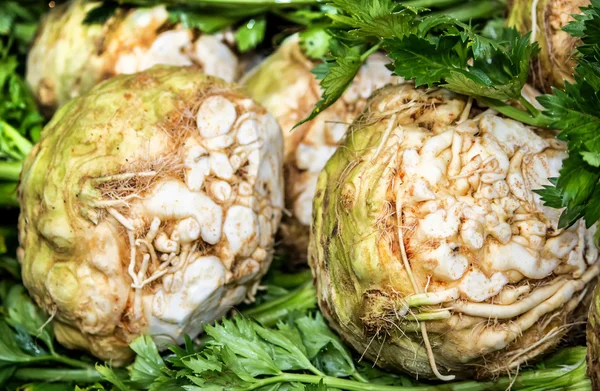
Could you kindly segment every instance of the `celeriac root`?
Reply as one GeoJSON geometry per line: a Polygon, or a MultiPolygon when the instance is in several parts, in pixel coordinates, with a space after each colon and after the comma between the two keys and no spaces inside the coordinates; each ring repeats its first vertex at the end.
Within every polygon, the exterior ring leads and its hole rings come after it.
{"type": "Polygon", "coordinates": [[[453,303],[453,310],[467,315],[485,318],[502,319],[511,319],[524,313],[530,310],[555,294],[562,287],[568,282],[562,279],[550,284],[536,289],[526,297],[515,303],[510,305],[480,303],[460,302],[453,303]]]}
{"type": "MultiPolygon", "coordinates": [[[[403,229],[401,188],[400,187],[401,183],[399,179],[396,185],[396,214],[397,220],[399,245],[403,262],[412,285],[416,295],[421,293],[414,277],[406,252],[404,244],[403,229]]],[[[420,325],[421,332],[426,349],[431,368],[435,376],[442,381],[451,381],[455,379],[455,375],[443,375],[439,372],[428,336],[425,322],[421,322],[420,325]]]]}

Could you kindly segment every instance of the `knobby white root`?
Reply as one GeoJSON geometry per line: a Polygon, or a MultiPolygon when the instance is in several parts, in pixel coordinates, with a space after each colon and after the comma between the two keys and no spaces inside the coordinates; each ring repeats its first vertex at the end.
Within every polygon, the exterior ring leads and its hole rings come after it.
{"type": "Polygon", "coordinates": [[[443,303],[453,301],[459,298],[460,296],[458,288],[451,288],[446,290],[436,292],[426,293],[421,293],[410,296],[405,299],[409,307],[413,307],[425,305],[434,305],[443,303]]]}
{"type": "MultiPolygon", "coordinates": [[[[397,220],[399,245],[404,266],[405,267],[413,288],[416,294],[420,294],[421,291],[414,277],[406,252],[404,244],[402,209],[402,200],[403,192],[401,188],[401,181],[398,177],[396,180],[396,216],[397,220]]],[[[438,370],[433,352],[428,336],[425,322],[421,322],[420,325],[421,332],[426,349],[429,361],[432,371],[437,378],[443,381],[451,381],[455,379],[455,375],[442,375],[438,370]]]]}
{"type": "Polygon", "coordinates": [[[523,285],[515,288],[508,287],[503,290],[494,301],[496,304],[507,305],[515,303],[520,297],[530,292],[532,288],[528,285],[523,285]]]}
{"type": "Polygon", "coordinates": [[[520,315],[530,310],[549,298],[557,292],[568,282],[564,279],[560,279],[548,285],[537,288],[530,294],[516,303],[506,305],[498,304],[475,303],[469,302],[455,302],[452,306],[454,311],[467,315],[485,318],[500,319],[510,319],[520,315]]]}
{"type": "Polygon", "coordinates": [[[108,213],[114,217],[120,224],[124,226],[126,230],[130,231],[134,231],[134,227],[132,222],[116,210],[113,208],[107,208],[108,213]]]}
{"type": "Polygon", "coordinates": [[[382,148],[386,145],[390,135],[395,126],[396,120],[396,114],[393,114],[388,122],[388,125],[382,137],[377,149],[371,159],[371,161],[373,161],[378,157],[381,152],[382,148]]]}
{"type": "MultiPolygon", "coordinates": [[[[192,246],[188,244],[181,246],[180,258],[173,251],[166,257],[163,263],[159,265],[159,259],[156,253],[155,247],[152,243],[158,235],[161,222],[159,218],[154,218],[144,239],[135,239],[134,225],[132,221],[124,216],[113,208],[106,209],[112,217],[126,229],[130,246],[130,261],[128,267],[128,274],[131,279],[131,287],[135,290],[133,308],[134,319],[138,320],[143,316],[142,309],[142,298],[143,288],[147,285],[169,273],[173,273],[186,266],[192,246]],[[141,263],[136,274],[137,254],[137,248],[140,248],[143,254],[141,263]],[[151,263],[154,268],[153,274],[146,278],[151,263]],[[176,262],[180,259],[184,260],[181,262],[176,262]]],[[[179,242],[176,247],[179,249],[179,242]]]]}

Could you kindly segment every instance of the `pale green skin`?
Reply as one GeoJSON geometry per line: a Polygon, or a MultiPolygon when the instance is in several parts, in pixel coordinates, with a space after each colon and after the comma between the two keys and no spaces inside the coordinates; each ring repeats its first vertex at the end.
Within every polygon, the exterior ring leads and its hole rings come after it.
{"type": "MultiPolygon", "coordinates": [[[[382,230],[381,216],[390,216],[395,200],[391,190],[387,185],[395,174],[397,148],[387,145],[375,156],[386,130],[377,120],[378,107],[383,102],[393,100],[419,101],[424,98],[419,91],[407,86],[389,86],[378,90],[371,98],[364,112],[353,122],[344,141],[321,172],[315,197],[309,251],[309,262],[316,282],[319,306],[332,327],[360,354],[375,362],[377,366],[396,371],[408,372],[416,376],[435,379],[419,330],[403,331],[402,315],[393,312],[401,306],[401,300],[414,293],[408,275],[403,267],[398,246],[391,248],[385,238],[396,235],[397,227],[392,214],[387,223],[392,229],[382,230]]],[[[533,327],[526,330],[522,336],[502,350],[483,355],[468,346],[479,337],[470,322],[476,324],[486,320],[463,315],[462,327],[443,320],[426,322],[437,366],[441,373],[455,375],[459,378],[472,377],[490,377],[507,371],[505,364],[511,352],[540,341],[546,335],[533,327]]],[[[443,89],[433,95],[439,99],[435,109],[441,110],[458,101],[466,102],[466,97],[457,96],[443,89]]],[[[522,357],[518,362],[532,359],[555,345],[563,334],[559,333],[522,357]]],[[[432,118],[429,109],[424,114],[415,118],[399,117],[396,124],[405,126],[432,118]]],[[[569,310],[563,310],[547,327],[559,327],[569,322],[569,310]]],[[[455,121],[438,116],[433,126],[441,130],[449,126],[455,121]]],[[[412,264],[413,272],[421,266],[412,264]]]]}
{"type": "MultiPolygon", "coordinates": [[[[157,66],[143,73],[117,76],[98,85],[92,90],[61,107],[43,131],[41,139],[24,163],[19,190],[21,210],[19,221],[19,259],[22,265],[23,283],[39,306],[50,314],[55,314],[53,322],[58,340],[67,347],[87,349],[102,359],[111,359],[116,364],[126,362],[132,355],[128,345],[147,325],[131,321],[127,315],[130,304],[130,281],[125,270],[129,251],[127,236],[119,225],[108,221],[89,203],[102,198],[97,189],[89,184],[88,179],[130,171],[132,161],[151,162],[162,157],[178,157],[178,147],[162,126],[168,123],[169,114],[177,122],[177,113],[197,107],[198,100],[215,89],[224,94],[244,99],[229,84],[190,68],[157,66]],[[91,266],[93,276],[84,278],[75,274],[82,264],[91,265],[94,256],[105,253],[116,246],[118,251],[115,269],[100,273],[91,266]],[[98,316],[97,305],[111,306],[112,314],[98,316]]],[[[193,115],[191,132],[198,133],[193,115]]]]}
{"type": "Polygon", "coordinates": [[[61,105],[80,93],[88,90],[106,77],[103,69],[106,65],[99,55],[102,51],[103,37],[105,26],[101,24],[84,25],[83,21],[88,11],[98,5],[92,2],[85,3],[78,0],[57,6],[54,10],[45,15],[39,28],[36,39],[28,56],[27,71],[27,81],[44,111],[50,115],[61,105]]]}

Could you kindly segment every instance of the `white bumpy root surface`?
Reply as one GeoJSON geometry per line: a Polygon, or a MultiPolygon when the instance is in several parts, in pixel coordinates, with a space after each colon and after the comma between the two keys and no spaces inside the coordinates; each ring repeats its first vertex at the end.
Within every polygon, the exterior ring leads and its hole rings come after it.
{"type": "Polygon", "coordinates": [[[195,337],[205,324],[223,316],[234,306],[245,300],[252,301],[260,279],[270,264],[274,240],[283,208],[283,140],[277,121],[262,108],[227,84],[186,68],[155,67],[150,71],[129,76],[118,76],[65,106],[45,131],[44,136],[26,163],[21,187],[20,254],[25,284],[37,301],[54,316],[57,337],[65,346],[85,348],[98,357],[120,364],[132,356],[127,344],[139,334],[149,334],[157,341],[182,343],[185,334],[195,337]]]}
{"type": "Polygon", "coordinates": [[[361,116],[352,125],[341,148],[333,156],[320,176],[315,203],[315,226],[311,234],[310,261],[317,278],[321,307],[337,330],[357,348],[385,367],[407,370],[425,376],[446,379],[435,367],[458,371],[471,370],[483,376],[514,367],[548,348],[563,335],[569,316],[599,272],[598,251],[594,242],[595,226],[586,230],[583,220],[566,230],[557,228],[560,211],[543,206],[540,196],[533,191],[549,183],[548,178],[557,176],[567,149],[553,134],[536,131],[516,121],[504,118],[491,110],[483,111],[465,98],[440,89],[424,90],[407,85],[383,88],[376,93],[361,116]]]}

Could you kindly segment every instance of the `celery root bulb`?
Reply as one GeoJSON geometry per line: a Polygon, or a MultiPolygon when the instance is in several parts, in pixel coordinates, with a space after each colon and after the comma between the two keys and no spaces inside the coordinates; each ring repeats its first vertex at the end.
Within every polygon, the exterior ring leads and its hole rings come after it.
{"type": "Polygon", "coordinates": [[[347,91],[336,103],[321,113],[317,118],[294,129],[295,125],[308,116],[321,97],[319,82],[311,71],[317,64],[305,56],[296,37],[291,37],[273,54],[242,78],[241,82],[245,87],[250,96],[266,107],[277,119],[283,131],[285,148],[286,204],[289,216],[284,215],[281,231],[283,242],[299,260],[305,261],[308,244],[309,230],[312,218],[312,203],[318,176],[327,161],[337,148],[343,138],[350,123],[362,110],[372,92],[387,84],[396,83],[401,79],[393,76],[386,66],[387,58],[378,52],[368,59],[347,91]]]}
{"type": "Polygon", "coordinates": [[[591,304],[589,309],[586,334],[587,348],[587,373],[591,380],[592,384],[592,389],[596,390],[600,389],[600,285],[597,285],[593,294],[591,304]]]}
{"type": "Polygon", "coordinates": [[[41,140],[25,160],[19,191],[21,210],[19,221],[19,256],[24,284],[37,303],[51,315],[58,340],[67,347],[86,349],[99,358],[122,364],[133,355],[127,345],[139,334],[149,334],[158,342],[182,342],[185,334],[195,337],[205,324],[223,316],[234,306],[245,300],[252,300],[259,281],[271,262],[273,244],[283,208],[283,139],[276,120],[234,86],[187,67],[155,66],[149,70],[131,75],[121,75],[104,82],[62,107],[43,131],[41,140]]]}
{"type": "Polygon", "coordinates": [[[590,4],[590,0],[510,0],[508,7],[507,25],[515,27],[523,34],[532,31],[532,36],[538,43],[540,47],[540,52],[532,63],[532,70],[531,74],[533,85],[545,92],[551,92],[551,87],[563,88],[565,80],[573,83],[573,70],[576,65],[574,57],[576,47],[580,44],[580,40],[561,29],[573,19],[572,15],[581,13],[580,8],[590,4]]]}
{"type": "Polygon", "coordinates": [[[423,377],[449,380],[451,375],[487,377],[515,368],[552,347],[567,330],[573,312],[599,271],[598,252],[593,240],[595,226],[587,230],[582,221],[566,230],[556,228],[560,211],[544,206],[534,191],[549,183],[548,178],[557,176],[567,147],[552,134],[534,130],[518,122],[501,117],[493,111],[481,109],[472,101],[443,89],[417,89],[407,84],[384,87],[375,93],[319,176],[314,204],[314,220],[310,238],[309,261],[316,280],[319,305],[333,328],[360,353],[386,368],[406,371],[423,377]]]}
{"type": "Polygon", "coordinates": [[[145,70],[157,64],[181,66],[195,65],[207,74],[219,77],[228,82],[236,81],[244,66],[231,46],[232,40],[227,34],[212,35],[201,34],[170,22],[168,12],[164,6],[119,10],[104,23],[84,23],[87,13],[98,6],[99,2],[79,0],[72,0],[67,3],[57,6],[44,17],[28,57],[26,79],[43,109],[49,115],[70,99],[89,90],[99,82],[118,74],[129,74],[145,70]]]}

